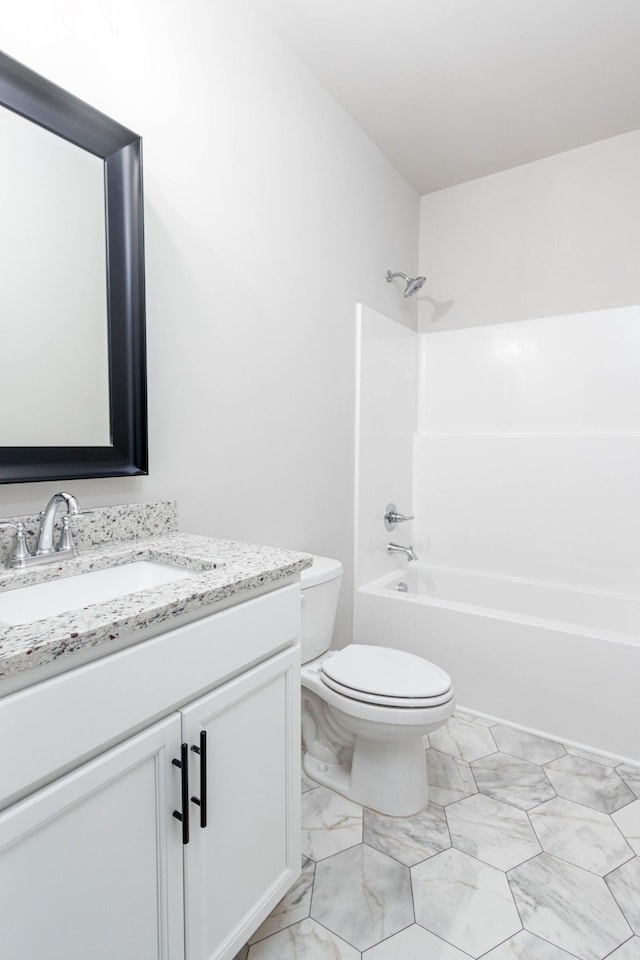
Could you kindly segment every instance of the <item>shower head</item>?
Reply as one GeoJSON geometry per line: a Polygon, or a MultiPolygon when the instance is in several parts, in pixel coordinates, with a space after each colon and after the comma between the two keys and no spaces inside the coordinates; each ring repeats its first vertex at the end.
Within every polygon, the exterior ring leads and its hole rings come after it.
{"type": "Polygon", "coordinates": [[[401,277],[405,282],[404,298],[407,298],[411,296],[422,287],[426,279],[424,276],[419,276],[415,278],[411,278],[401,272],[392,273],[391,271],[387,271],[386,277],[387,282],[391,282],[394,277],[401,277]]]}
{"type": "Polygon", "coordinates": [[[426,278],[423,276],[419,276],[408,280],[406,288],[404,292],[404,297],[406,298],[411,296],[421,288],[425,282],[426,278]]]}

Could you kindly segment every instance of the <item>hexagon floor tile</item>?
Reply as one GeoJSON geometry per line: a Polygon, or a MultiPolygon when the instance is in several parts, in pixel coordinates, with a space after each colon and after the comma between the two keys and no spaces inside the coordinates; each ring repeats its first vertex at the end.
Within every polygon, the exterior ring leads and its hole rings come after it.
{"type": "Polygon", "coordinates": [[[529,812],[531,822],[545,852],[602,876],[609,873],[633,857],[633,851],[610,817],[591,808],[557,796],[529,812]]]}
{"type": "Polygon", "coordinates": [[[364,950],[394,934],[414,922],[414,916],[409,868],[363,844],[324,860],[317,864],[311,908],[311,916],[359,950],[364,950]]]}
{"type": "Polygon", "coordinates": [[[248,952],[248,960],[310,960],[360,960],[360,951],[349,945],[320,924],[310,918],[277,933],[270,937],[251,946],[248,952]]]}
{"type": "Polygon", "coordinates": [[[498,749],[489,729],[475,724],[464,719],[454,716],[444,725],[429,735],[431,747],[439,751],[468,762],[495,753],[498,749]]]}
{"type": "Polygon", "coordinates": [[[469,764],[459,759],[429,748],[426,752],[427,767],[430,801],[435,804],[443,806],[477,793],[478,791],[474,777],[469,764]]]}
{"type": "Polygon", "coordinates": [[[370,810],[364,810],[364,842],[370,846],[408,866],[413,866],[429,857],[450,847],[451,841],[443,808],[431,804],[422,812],[413,817],[398,818],[381,815],[370,810]]]}
{"type": "Polygon", "coordinates": [[[636,800],[612,814],[612,818],[625,837],[636,854],[640,855],[640,800],[636,800]]]}
{"type": "Polygon", "coordinates": [[[616,769],[617,773],[634,793],[640,799],[640,767],[634,767],[629,764],[621,764],[616,769]]]}
{"type": "Polygon", "coordinates": [[[554,797],[556,793],[541,767],[537,764],[524,760],[513,758],[502,753],[498,753],[472,763],[471,768],[480,792],[525,810],[530,809],[542,802],[554,797]]]}
{"type": "Polygon", "coordinates": [[[316,861],[332,855],[362,842],[362,830],[363,814],[360,806],[324,787],[319,787],[302,794],[302,854],[316,861]]]}
{"type": "Polygon", "coordinates": [[[605,877],[605,882],[625,915],[628,922],[636,934],[640,936],[640,857],[635,857],[634,859],[626,863],[605,877]]]}
{"type": "Polygon", "coordinates": [[[450,721],[445,732],[432,734],[432,748],[426,751],[431,803],[427,810],[411,818],[389,818],[362,808],[305,778],[303,782],[303,875],[238,954],[236,960],[463,960],[604,960],[640,960],[640,766],[623,764],[491,721],[481,722],[468,714],[450,721]],[[480,750],[490,752],[468,762],[480,750]]]}
{"type": "Polygon", "coordinates": [[[523,930],[512,938],[506,941],[496,948],[483,956],[482,960],[572,960],[571,956],[559,948],[547,942],[540,939],[527,931],[523,930]]]}
{"type": "Polygon", "coordinates": [[[559,796],[591,807],[604,813],[610,814],[634,800],[635,795],[614,769],[597,762],[577,756],[567,755],[545,765],[545,771],[559,796]]]}
{"type": "Polygon", "coordinates": [[[617,950],[612,953],[607,960],[640,960],[640,937],[635,937],[627,942],[617,950]]]}
{"type": "Polygon", "coordinates": [[[542,764],[558,758],[566,754],[565,748],[556,742],[503,725],[496,725],[491,728],[492,736],[501,752],[522,760],[542,764]]]}
{"type": "Polygon", "coordinates": [[[507,876],[525,929],[538,936],[585,960],[601,960],[632,936],[633,932],[603,880],[589,872],[544,853],[509,872],[507,876]]]}
{"type": "Polygon", "coordinates": [[[363,960],[428,960],[469,960],[468,955],[462,952],[418,925],[414,924],[409,927],[363,953],[363,960]]]}
{"type": "Polygon", "coordinates": [[[416,921],[430,931],[473,957],[478,957],[520,930],[522,925],[504,873],[452,848],[414,867],[411,871],[416,921]]]}
{"type": "Polygon", "coordinates": [[[525,812],[513,806],[479,794],[450,805],[445,810],[453,847],[502,870],[510,869],[541,852],[541,847],[525,812]]]}

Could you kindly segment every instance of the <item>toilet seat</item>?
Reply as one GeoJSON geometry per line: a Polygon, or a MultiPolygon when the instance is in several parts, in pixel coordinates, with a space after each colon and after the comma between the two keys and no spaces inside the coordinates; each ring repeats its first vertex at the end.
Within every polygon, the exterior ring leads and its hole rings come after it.
{"type": "Polygon", "coordinates": [[[451,680],[446,672],[425,659],[406,652],[388,648],[361,644],[351,644],[324,660],[321,665],[321,678],[323,683],[337,693],[359,702],[399,708],[412,708],[435,707],[451,700],[453,696],[451,680]]]}

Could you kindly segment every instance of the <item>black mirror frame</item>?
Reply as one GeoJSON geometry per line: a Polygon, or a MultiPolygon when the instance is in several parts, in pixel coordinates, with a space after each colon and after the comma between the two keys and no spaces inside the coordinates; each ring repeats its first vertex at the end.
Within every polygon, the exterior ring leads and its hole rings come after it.
{"type": "Polygon", "coordinates": [[[0,447],[0,483],[142,475],[148,473],[144,253],[141,137],[6,55],[0,52],[0,104],[104,160],[105,172],[106,255],[111,445],[103,447],[0,447]]]}

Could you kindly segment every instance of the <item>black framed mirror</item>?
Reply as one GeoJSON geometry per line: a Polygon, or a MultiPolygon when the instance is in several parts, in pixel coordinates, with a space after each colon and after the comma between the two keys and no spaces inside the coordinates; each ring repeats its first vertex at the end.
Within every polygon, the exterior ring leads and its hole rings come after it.
{"type": "MultiPolygon", "coordinates": [[[[5,290],[13,276],[15,291],[0,300],[0,339],[4,368],[14,376],[0,402],[5,411],[4,437],[0,418],[0,483],[138,475],[148,473],[143,211],[141,137],[11,58],[0,52],[0,110],[10,125],[27,123],[27,136],[55,137],[62,150],[82,156],[81,163],[95,164],[94,180],[101,194],[89,203],[78,201],[79,216],[94,204],[101,214],[89,228],[99,236],[95,250],[89,253],[73,212],[69,212],[55,185],[41,191],[56,212],[57,221],[45,227],[32,223],[33,210],[26,211],[10,175],[5,177],[5,196],[1,205],[16,218],[13,226],[9,215],[0,216],[0,234],[4,235],[6,255],[0,257],[0,289],[5,290]],[[66,330],[67,293],[83,285],[88,274],[95,274],[99,310],[82,303],[76,322],[94,324],[102,347],[92,345],[89,351],[99,370],[84,366],[91,361],[73,350],[80,339],[71,326],[66,330]],[[99,382],[104,381],[103,427],[95,435],[78,426],[79,436],[73,434],[74,420],[89,405],[78,382],[99,382]],[[87,259],[80,268],[72,255],[60,255],[69,276],[51,265],[57,248],[56,230],[61,240],[78,233],[77,247],[87,259]],[[27,358],[11,354],[12,332],[20,328],[27,358]],[[43,290],[38,306],[23,310],[30,288],[43,290]],[[66,434],[42,425],[45,412],[53,424],[72,422],[66,434]],[[53,363],[49,347],[55,344],[61,349],[61,361],[53,363]],[[20,262],[10,263],[16,247],[20,247],[20,262]],[[44,246],[35,241],[52,230],[44,246]],[[26,238],[22,245],[13,239],[22,232],[26,238]],[[60,302],[54,305],[54,292],[60,302]]],[[[17,165],[31,176],[31,158],[43,152],[29,145],[17,165]]],[[[70,190],[81,179],[74,173],[62,176],[70,190]]],[[[31,205],[36,192],[26,180],[23,194],[31,205]]]]}

